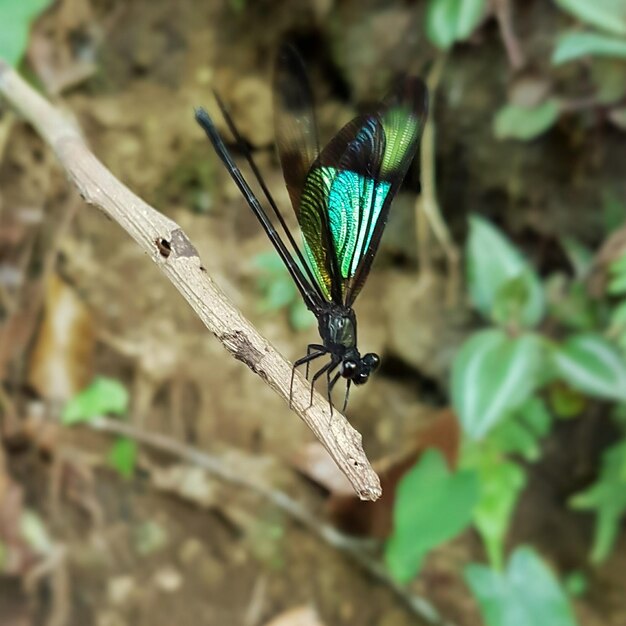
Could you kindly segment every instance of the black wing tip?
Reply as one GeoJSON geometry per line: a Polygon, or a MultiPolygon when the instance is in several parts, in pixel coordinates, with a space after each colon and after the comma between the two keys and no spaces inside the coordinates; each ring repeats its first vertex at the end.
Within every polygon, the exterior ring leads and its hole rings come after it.
{"type": "Polygon", "coordinates": [[[199,107],[194,107],[194,116],[196,120],[196,121],[200,122],[202,120],[210,120],[210,117],[207,111],[201,106],[197,106],[199,107]]]}
{"type": "MultiPolygon", "coordinates": [[[[209,126],[214,129],[215,125],[211,117],[205,108],[201,106],[193,108],[196,121],[205,128],[209,126]]],[[[220,110],[224,116],[228,119],[228,114],[224,102],[215,88],[213,94],[220,110]]]]}
{"type": "Polygon", "coordinates": [[[203,107],[195,107],[194,112],[195,120],[205,132],[214,145],[220,140],[218,131],[210,115],[203,107]]]}
{"type": "Polygon", "coordinates": [[[277,49],[276,56],[276,62],[286,62],[290,63],[303,64],[302,56],[297,45],[295,44],[293,39],[286,37],[280,43],[277,49]]]}
{"type": "Polygon", "coordinates": [[[428,88],[424,80],[415,75],[401,75],[396,81],[385,99],[388,104],[401,102],[408,103],[417,116],[426,117],[429,107],[429,95],[428,88]]]}
{"type": "Polygon", "coordinates": [[[407,83],[413,95],[413,99],[415,103],[421,105],[420,110],[425,116],[427,114],[429,106],[429,95],[428,88],[424,80],[417,76],[407,76],[407,83]]]}

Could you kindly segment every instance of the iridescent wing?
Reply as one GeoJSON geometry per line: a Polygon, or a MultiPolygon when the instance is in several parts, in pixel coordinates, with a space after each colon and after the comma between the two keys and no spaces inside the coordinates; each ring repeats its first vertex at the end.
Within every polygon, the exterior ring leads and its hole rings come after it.
{"type": "Polygon", "coordinates": [[[304,246],[315,275],[326,297],[337,304],[350,306],[358,295],[368,275],[388,218],[391,203],[417,150],[427,111],[427,90],[421,79],[409,77],[400,80],[374,113],[357,117],[346,125],[323,150],[306,175],[297,213],[304,240],[304,246]]]}
{"type": "Polygon", "coordinates": [[[298,216],[301,194],[309,169],[319,154],[319,143],[315,118],[312,92],[302,59],[294,48],[287,44],[282,44],[275,62],[273,91],[274,99],[274,121],[276,141],[284,178],[294,210],[298,216]]]}

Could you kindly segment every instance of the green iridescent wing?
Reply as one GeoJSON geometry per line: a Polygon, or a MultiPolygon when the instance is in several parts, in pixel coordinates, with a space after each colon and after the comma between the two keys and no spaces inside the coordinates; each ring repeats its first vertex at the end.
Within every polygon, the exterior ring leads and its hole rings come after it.
{"type": "Polygon", "coordinates": [[[307,173],[301,193],[297,213],[304,240],[304,246],[318,283],[329,300],[338,304],[350,306],[354,302],[368,275],[388,218],[391,203],[417,150],[427,111],[427,90],[422,81],[416,78],[405,78],[399,82],[374,113],[357,117],[346,125],[322,151],[307,173]]]}

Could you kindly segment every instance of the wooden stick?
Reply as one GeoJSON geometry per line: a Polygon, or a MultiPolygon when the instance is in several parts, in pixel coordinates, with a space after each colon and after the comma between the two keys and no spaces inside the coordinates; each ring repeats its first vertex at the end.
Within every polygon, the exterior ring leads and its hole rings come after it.
{"type": "MultiPolygon", "coordinates": [[[[289,397],[291,366],[243,316],[214,283],[202,265],[196,249],[180,227],[137,196],[114,176],[90,151],[79,129],[31,87],[7,64],[0,59],[0,92],[15,109],[32,124],[44,140],[55,152],[61,164],[85,201],[97,207],[121,226],[155,262],[188,302],[205,325],[234,357],[244,363],[257,374],[285,400],[289,397]]],[[[301,374],[296,374],[293,388],[293,409],[313,432],[345,474],[360,498],[364,500],[376,500],[381,494],[380,482],[363,451],[361,436],[336,409],[331,413],[328,402],[319,394],[314,394],[313,403],[309,407],[310,387],[301,374]]]]}

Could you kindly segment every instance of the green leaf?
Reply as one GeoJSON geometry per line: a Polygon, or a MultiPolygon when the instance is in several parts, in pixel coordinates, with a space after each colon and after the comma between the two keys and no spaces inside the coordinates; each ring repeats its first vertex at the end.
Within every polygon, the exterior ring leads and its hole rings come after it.
{"type": "Polygon", "coordinates": [[[565,578],[563,582],[564,587],[569,596],[574,597],[580,597],[585,595],[589,587],[589,582],[585,573],[581,571],[571,571],[565,578]]]}
{"type": "Polygon", "coordinates": [[[597,328],[598,322],[598,315],[601,303],[591,298],[582,280],[572,280],[561,274],[554,274],[545,281],[545,290],[548,303],[549,315],[554,318],[570,329],[578,331],[587,331],[597,328]]]}
{"type": "Polygon", "coordinates": [[[615,306],[610,315],[610,323],[608,332],[612,339],[616,344],[622,355],[622,356],[626,357],[626,299],[615,306]]]}
{"type": "Polygon", "coordinates": [[[539,439],[547,435],[550,430],[552,418],[545,404],[541,398],[532,395],[528,400],[521,405],[510,418],[498,424],[489,434],[489,442],[500,454],[512,454],[519,455],[529,462],[536,461],[540,456],[539,439]]]}
{"type": "MultiPolygon", "coordinates": [[[[589,66],[590,76],[595,92],[594,96],[599,104],[612,105],[621,101],[626,95],[626,61],[620,59],[599,57],[595,57],[590,60],[589,66]]],[[[624,220],[624,207],[618,196],[607,189],[603,194],[603,206],[604,220],[606,232],[614,231],[624,220]],[[614,223],[612,211],[614,207],[618,209],[621,217],[619,224],[614,223]],[[610,218],[607,225],[607,214],[610,218]]]]}
{"type": "Polygon", "coordinates": [[[557,100],[551,99],[534,107],[523,107],[511,104],[507,104],[498,111],[494,119],[494,133],[497,139],[515,139],[525,141],[533,139],[544,133],[555,123],[559,116],[560,108],[557,100]]]}
{"type": "Polygon", "coordinates": [[[298,298],[291,306],[289,309],[289,320],[292,328],[297,331],[305,330],[312,327],[316,324],[316,319],[312,312],[308,310],[308,309],[302,300],[298,298]]]}
{"type": "Polygon", "coordinates": [[[559,241],[577,278],[582,279],[586,277],[590,269],[594,259],[594,253],[586,246],[573,237],[565,235],[559,238],[559,241]]]}
{"type": "Polygon", "coordinates": [[[277,311],[286,308],[288,312],[289,322],[294,330],[304,330],[314,325],[316,321],[314,315],[306,308],[288,271],[279,256],[274,252],[257,255],[254,259],[254,266],[261,272],[257,279],[257,286],[262,295],[262,299],[259,306],[261,312],[277,311]]]}
{"type": "Polygon", "coordinates": [[[626,300],[621,302],[613,309],[611,319],[611,324],[626,326],[626,300]]]}
{"type": "Polygon", "coordinates": [[[485,13],[486,0],[430,0],[426,13],[426,35],[435,46],[444,49],[450,48],[454,42],[466,39],[472,34],[485,13]]]}
{"type": "Polygon", "coordinates": [[[545,403],[542,398],[536,396],[531,398],[520,407],[519,412],[520,418],[528,427],[536,437],[545,437],[550,431],[552,423],[552,417],[545,403]]]}
{"type": "Polygon", "coordinates": [[[626,294],[626,273],[612,276],[608,286],[607,291],[610,295],[621,295],[626,294]]]}
{"type": "Polygon", "coordinates": [[[127,390],[118,380],[102,377],[98,377],[86,388],[69,401],[62,412],[62,424],[69,425],[89,421],[96,417],[108,414],[122,415],[127,411],[129,398],[127,390]]]}
{"type": "Polygon", "coordinates": [[[280,274],[286,271],[283,262],[276,252],[273,251],[267,252],[256,255],[253,260],[253,264],[255,268],[269,274],[275,275],[280,274]]]}
{"type": "Polygon", "coordinates": [[[482,447],[476,446],[473,451],[464,458],[463,467],[475,469],[478,473],[480,489],[480,497],[477,505],[474,509],[473,516],[474,523],[485,545],[490,562],[494,568],[498,569],[502,567],[504,544],[510,521],[520,494],[526,484],[526,474],[520,466],[511,461],[504,460],[498,452],[482,447]]]}
{"type": "Polygon", "coordinates": [[[239,13],[243,13],[246,7],[246,0],[230,0],[230,5],[234,12],[239,13]]]}
{"type": "MultiPolygon", "coordinates": [[[[606,189],[602,195],[602,205],[603,223],[605,235],[608,235],[620,229],[626,220],[626,206],[619,195],[613,189],[606,189]]],[[[620,70],[620,74],[623,80],[624,91],[619,96],[620,98],[626,94],[626,64],[619,62],[620,70]]],[[[624,254],[622,258],[626,258],[624,254]]]]}
{"type": "Polygon", "coordinates": [[[464,40],[470,37],[480,22],[485,13],[486,4],[486,0],[457,0],[458,12],[456,22],[456,40],[464,40]]]}
{"type": "Polygon", "coordinates": [[[536,435],[522,422],[515,415],[515,419],[510,418],[499,424],[490,432],[489,437],[490,441],[504,453],[519,455],[527,461],[532,462],[536,461],[540,456],[540,450],[536,435]]]}
{"type": "Polygon", "coordinates": [[[472,564],[465,568],[465,578],[478,602],[486,626],[576,626],[576,620],[572,609],[556,578],[531,547],[518,547],[511,556],[506,572],[499,572],[482,565],[472,564]]]}
{"type": "Polygon", "coordinates": [[[626,363],[615,347],[599,335],[588,333],[571,337],[561,346],[557,347],[551,351],[552,361],[558,376],[564,380],[567,384],[591,396],[613,400],[622,401],[626,400],[626,363]]]}
{"type": "Polygon", "coordinates": [[[397,488],[393,514],[393,531],[385,547],[385,560],[394,578],[400,582],[408,582],[418,573],[424,557],[429,550],[454,537],[469,525],[474,507],[478,498],[478,485],[476,474],[471,471],[461,471],[450,473],[441,454],[433,449],[426,451],[414,467],[405,474],[397,488]]]}
{"type": "Polygon", "coordinates": [[[594,533],[594,541],[591,557],[593,562],[598,563],[602,561],[610,554],[621,527],[622,518],[626,509],[626,442],[621,442],[608,449],[603,455],[601,472],[597,482],[586,490],[574,496],[570,502],[573,508],[587,510],[595,510],[597,515],[594,533]]]}
{"type": "Polygon", "coordinates": [[[626,252],[612,262],[610,268],[612,273],[615,274],[626,272],[626,252]]]}
{"type": "Polygon", "coordinates": [[[626,294],[626,254],[624,254],[611,264],[609,268],[610,280],[607,291],[611,295],[619,295],[626,294]]]}
{"type": "Polygon", "coordinates": [[[562,274],[554,274],[545,281],[545,291],[548,302],[548,309],[550,316],[554,318],[570,329],[580,331],[592,330],[598,327],[598,317],[599,301],[591,298],[582,280],[572,280],[562,274]]]}
{"type": "Polygon", "coordinates": [[[626,59],[626,39],[614,37],[600,33],[590,32],[572,32],[562,34],[558,37],[555,49],[552,56],[552,64],[558,65],[587,56],[617,58],[626,59]]]}
{"type": "Polygon", "coordinates": [[[294,284],[291,281],[291,279],[287,280],[281,276],[273,279],[264,290],[264,296],[260,308],[262,312],[275,311],[287,306],[294,300],[297,295],[294,284]]]}
{"type": "Polygon", "coordinates": [[[51,4],[51,0],[0,0],[0,53],[0,59],[4,59],[11,65],[16,66],[26,51],[31,24],[40,13],[51,4]]]}
{"type": "Polygon", "coordinates": [[[125,478],[129,478],[133,475],[136,463],[138,449],[135,441],[128,438],[121,437],[115,442],[109,452],[107,459],[110,465],[117,470],[120,475],[125,478]]]}
{"type": "Polygon", "coordinates": [[[626,4],[621,0],[555,0],[561,9],[568,12],[575,17],[588,24],[607,31],[620,35],[626,35],[626,4]]]}
{"type": "MultiPolygon", "coordinates": [[[[497,323],[505,325],[512,324],[516,326],[520,325],[524,325],[524,309],[532,296],[531,291],[533,287],[532,282],[534,277],[526,271],[514,278],[513,278],[502,284],[496,293],[492,307],[491,318],[497,323]]],[[[534,318],[529,325],[534,325],[534,318]]]]}
{"type": "Polygon", "coordinates": [[[470,438],[479,439],[485,436],[492,428],[525,402],[536,387],[541,363],[541,346],[537,337],[527,334],[513,339],[498,329],[490,329],[476,333],[463,345],[455,357],[452,369],[451,393],[453,405],[460,418],[464,431],[470,438]]]}
{"type": "Polygon", "coordinates": [[[509,315],[515,318],[501,321],[514,321],[528,327],[536,325],[542,318],[544,311],[544,300],[541,284],[536,274],[515,247],[492,224],[477,216],[471,216],[470,221],[470,231],[466,253],[469,291],[473,303],[480,312],[491,319],[509,315]]]}
{"type": "Polygon", "coordinates": [[[562,381],[557,381],[548,387],[548,396],[552,410],[556,416],[562,419],[567,419],[579,416],[584,411],[588,404],[588,399],[581,392],[574,389],[562,381]]]}

